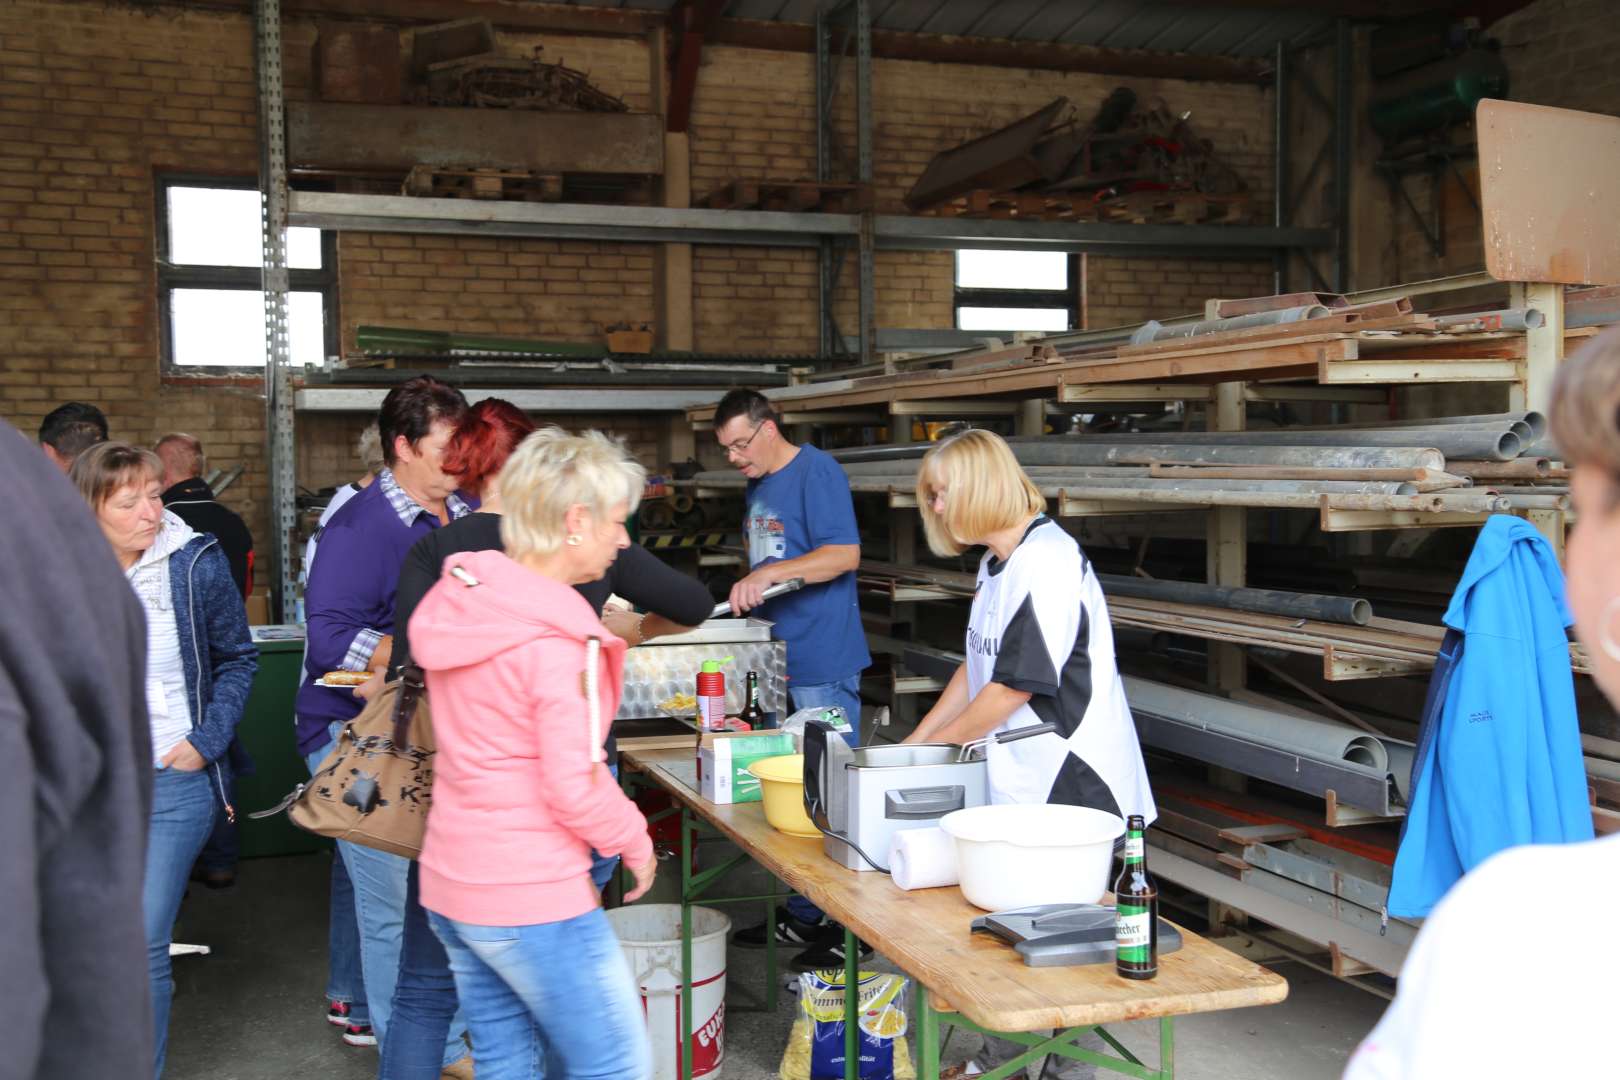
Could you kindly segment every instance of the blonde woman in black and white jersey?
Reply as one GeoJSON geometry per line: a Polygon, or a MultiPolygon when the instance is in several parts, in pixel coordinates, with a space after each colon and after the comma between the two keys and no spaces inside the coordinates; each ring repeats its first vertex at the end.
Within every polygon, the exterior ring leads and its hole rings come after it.
{"type": "MultiPolygon", "coordinates": [[[[1116,665],[1110,621],[1097,577],[1075,540],[1045,513],[1045,501],[999,436],[973,429],[940,442],[923,459],[917,478],[917,496],[929,545],[934,554],[951,558],[979,545],[988,548],[982,559],[965,643],[967,657],[908,741],[965,743],[995,733],[1051,721],[1057,732],[987,747],[991,802],[1073,804],[1153,821],[1155,810],[1133,723],[1116,665]]],[[[1022,1046],[989,1037],[975,1060],[955,1075],[972,1076],[975,1065],[989,1069],[1024,1051],[1022,1046]]],[[[1077,1080],[1095,1075],[1091,1065],[1054,1056],[1043,1075],[1051,1080],[1077,1080]]]]}
{"type": "MultiPolygon", "coordinates": [[[[928,450],[917,473],[917,498],[930,550],[950,558],[974,547],[985,546],[967,630],[966,659],[907,742],[967,743],[990,734],[1053,721],[1056,733],[987,746],[992,803],[1064,803],[1153,820],[1153,799],[1113,650],[1113,634],[1098,578],[1073,537],[1047,515],[1047,504],[1000,436],[987,431],[963,431],[928,450]]],[[[974,1068],[992,1069],[1024,1051],[1021,1045],[986,1035],[983,1049],[955,1075],[975,1075],[974,1068]]],[[[1078,1080],[1095,1076],[1091,1064],[1050,1056],[1044,1076],[1051,1080],[1078,1080]]]]}
{"type": "Polygon", "coordinates": [[[911,738],[915,741],[969,742],[995,732],[1051,721],[1059,728],[1055,734],[990,746],[991,801],[1064,803],[1101,809],[1123,817],[1137,812],[1152,820],[1154,807],[1113,650],[1111,626],[1097,577],[1075,540],[1044,513],[1045,500],[1023,472],[1006,443],[993,433],[972,429],[941,442],[924,457],[916,486],[929,547],[940,556],[956,556],[972,547],[985,546],[966,639],[967,658],[911,738]]]}

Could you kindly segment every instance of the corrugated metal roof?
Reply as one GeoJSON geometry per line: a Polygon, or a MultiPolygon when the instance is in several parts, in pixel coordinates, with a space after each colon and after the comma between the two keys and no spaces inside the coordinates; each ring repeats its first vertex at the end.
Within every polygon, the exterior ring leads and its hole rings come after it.
{"type": "MultiPolygon", "coordinates": [[[[1278,42],[1299,43],[1332,26],[1332,16],[1308,10],[1265,9],[1139,0],[872,0],[873,28],[898,32],[1007,39],[1034,42],[1238,57],[1270,56],[1278,42]]],[[[733,0],[725,14],[733,18],[811,24],[821,0],[733,0]]],[[[667,11],[675,0],[565,0],[578,6],[667,11]]]]}

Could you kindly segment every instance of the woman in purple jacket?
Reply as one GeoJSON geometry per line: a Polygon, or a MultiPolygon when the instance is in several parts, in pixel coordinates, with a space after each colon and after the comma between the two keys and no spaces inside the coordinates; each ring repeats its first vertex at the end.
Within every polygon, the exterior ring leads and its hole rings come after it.
{"type": "MultiPolygon", "coordinates": [[[[362,704],[353,692],[315,684],[329,670],[385,670],[393,648],[395,593],[404,556],[418,539],[471,512],[475,504],[456,495],[457,481],[442,468],[445,446],[467,407],[460,391],[432,377],[421,376],[395,387],[385,398],[377,420],[385,463],[373,483],[352,497],[322,530],[305,593],[307,639],[306,678],[295,700],[298,748],[314,773],[342,726],[358,715],[362,704]]],[[[354,955],[340,956],[334,941],[331,992],[348,988],[355,1010],[345,1015],[338,1010],[344,1001],[334,992],[328,1019],[345,1024],[344,1039],[352,1045],[385,1044],[399,962],[408,859],[379,850],[341,841],[337,844],[347,877],[352,881],[358,944],[359,988],[353,984],[354,955]],[[361,988],[369,1016],[357,1016],[360,995],[352,991],[361,988]]],[[[442,1064],[453,1067],[467,1056],[457,1022],[445,1043],[442,1064]]],[[[333,911],[334,926],[343,913],[333,911]]]]}

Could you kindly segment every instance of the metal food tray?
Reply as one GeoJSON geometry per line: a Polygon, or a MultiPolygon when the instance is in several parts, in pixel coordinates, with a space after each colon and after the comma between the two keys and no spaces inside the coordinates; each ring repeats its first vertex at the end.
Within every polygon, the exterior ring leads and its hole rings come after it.
{"type": "Polygon", "coordinates": [[[785,719],[786,691],[786,643],[769,638],[771,623],[756,619],[712,620],[693,632],[706,635],[717,623],[748,626],[746,632],[760,636],[752,640],[738,640],[735,629],[723,628],[713,630],[718,636],[689,640],[689,635],[660,638],[629,650],[624,660],[623,693],[617,718],[649,717],[667,715],[659,706],[677,693],[694,694],[697,674],[704,660],[733,658],[725,667],[725,710],[728,715],[740,714],[746,704],[746,673],[752,669],[760,674],[760,707],[785,719]]]}
{"type": "Polygon", "coordinates": [[[639,648],[656,648],[681,645],[762,642],[771,641],[773,622],[753,617],[710,619],[699,626],[682,634],[661,636],[639,648]]]}

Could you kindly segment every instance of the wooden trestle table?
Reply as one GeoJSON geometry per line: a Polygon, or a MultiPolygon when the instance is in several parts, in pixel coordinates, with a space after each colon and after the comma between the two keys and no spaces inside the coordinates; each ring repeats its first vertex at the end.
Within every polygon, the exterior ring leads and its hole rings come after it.
{"type": "MultiPolygon", "coordinates": [[[[1121,979],[1110,965],[1031,968],[1006,943],[968,931],[971,921],[982,914],[954,886],[905,892],[884,873],[849,871],[824,856],[820,840],[789,836],[768,825],[760,802],[717,806],[695,788],[695,762],[692,750],[624,750],[619,763],[627,785],[653,785],[671,795],[680,818],[682,934],[682,1080],[690,1079],[692,1055],[691,908],[698,904],[763,901],[770,925],[780,895],[717,897],[708,892],[725,874],[751,859],[845,927],[846,987],[857,986],[858,936],[914,980],[917,1013],[915,1044],[919,1080],[939,1080],[941,1021],[1014,1040],[1030,1049],[982,1078],[1002,1080],[1044,1055],[1056,1054],[1144,1080],[1173,1078],[1173,1020],[1174,1016],[1279,1003],[1287,996],[1284,978],[1181,927],[1183,948],[1160,957],[1158,977],[1143,982],[1121,979]],[[1160,1051],[1156,1067],[1140,1062],[1102,1025],[1145,1019],[1160,1020],[1160,1051]],[[716,833],[740,847],[742,854],[698,871],[693,869],[694,840],[716,833]],[[1101,1055],[1074,1045],[1075,1039],[1094,1029],[1119,1056],[1101,1055]]],[[[856,994],[846,992],[846,1078],[858,1080],[856,994]]],[[[775,935],[768,935],[767,1009],[776,1007],[775,935]]]]}

